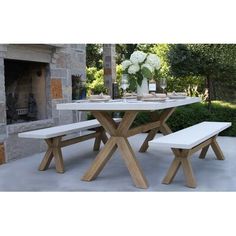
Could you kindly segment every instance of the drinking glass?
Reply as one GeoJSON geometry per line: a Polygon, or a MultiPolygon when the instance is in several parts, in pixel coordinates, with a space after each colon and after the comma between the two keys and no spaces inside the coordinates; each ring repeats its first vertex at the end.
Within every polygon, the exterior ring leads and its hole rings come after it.
{"type": "Polygon", "coordinates": [[[161,78],[160,81],[160,86],[163,90],[163,93],[165,93],[165,88],[167,87],[167,83],[166,78],[161,78]]]}
{"type": "Polygon", "coordinates": [[[126,94],[126,90],[128,87],[129,86],[127,74],[123,74],[122,77],[121,82],[121,86],[120,84],[122,91],[123,89],[123,97],[124,97],[123,101],[126,102],[126,97],[125,99],[126,94]]]}

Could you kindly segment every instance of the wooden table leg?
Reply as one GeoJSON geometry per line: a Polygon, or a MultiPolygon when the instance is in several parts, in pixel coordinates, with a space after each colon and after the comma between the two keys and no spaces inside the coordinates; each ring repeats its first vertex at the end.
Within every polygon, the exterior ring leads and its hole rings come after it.
{"type": "MultiPolygon", "coordinates": [[[[150,130],[146,138],[141,146],[139,150],[139,152],[146,152],[149,146],[148,142],[152,140],[153,140],[153,139],[157,133],[159,129],[159,127],[157,127],[155,128],[150,130]]],[[[151,112],[149,113],[150,115],[151,121],[158,121],[160,119],[159,115],[155,112],[151,112]]]]}
{"type": "Polygon", "coordinates": [[[111,137],[104,146],[96,157],[89,169],[86,172],[82,178],[82,180],[86,181],[90,181],[96,178],[109,160],[110,159],[117,148],[116,142],[115,138],[111,137]]]}
{"type": "Polygon", "coordinates": [[[128,131],[134,120],[138,112],[134,111],[126,111],[122,120],[118,126],[107,112],[94,111],[92,113],[97,119],[103,127],[111,136],[108,140],[105,145],[98,154],[89,169],[82,178],[81,180],[90,181],[96,178],[102,170],[117,148],[118,147],[121,154],[124,160],[131,175],[133,181],[136,187],[141,188],[147,188],[148,184],[146,179],[141,169],[133,151],[127,139],[128,131]]]}
{"type": "MultiPolygon", "coordinates": [[[[163,135],[167,135],[172,133],[171,129],[169,127],[166,123],[162,123],[161,128],[160,126],[160,131],[161,131],[163,135]]],[[[181,155],[178,149],[175,149],[173,148],[171,149],[175,156],[177,157],[181,155]]]]}
{"type": "Polygon", "coordinates": [[[146,152],[148,148],[149,147],[148,142],[152,140],[155,136],[159,130],[165,135],[171,133],[172,133],[171,129],[170,129],[166,123],[166,122],[168,119],[172,114],[175,110],[175,108],[168,108],[170,109],[166,109],[159,115],[155,112],[151,112],[150,114],[152,122],[160,120],[160,127],[155,127],[155,128],[150,130],[145,140],[141,146],[139,152],[146,152]]]}
{"type": "Polygon", "coordinates": [[[105,143],[106,145],[106,143],[108,140],[108,138],[106,134],[105,130],[103,130],[101,135],[101,139],[104,145],[105,143]]]}
{"type": "Polygon", "coordinates": [[[136,187],[141,188],[148,188],[148,184],[146,178],[143,173],[140,166],[130,145],[127,139],[125,138],[116,138],[118,139],[117,142],[120,153],[121,151],[121,156],[122,156],[125,162],[131,176],[136,187]]]}
{"type": "Polygon", "coordinates": [[[157,133],[159,129],[157,128],[150,130],[145,140],[139,150],[139,152],[146,152],[146,151],[148,148],[149,147],[148,142],[152,140],[153,140],[153,139],[157,133]]]}

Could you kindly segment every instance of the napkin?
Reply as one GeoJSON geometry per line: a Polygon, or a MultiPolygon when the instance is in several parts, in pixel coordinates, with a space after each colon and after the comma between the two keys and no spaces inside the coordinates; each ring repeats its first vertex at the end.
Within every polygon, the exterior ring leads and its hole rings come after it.
{"type": "Polygon", "coordinates": [[[130,97],[137,96],[137,94],[132,92],[133,93],[129,93],[127,92],[124,97],[130,97]]]}
{"type": "Polygon", "coordinates": [[[145,92],[142,96],[142,98],[146,98],[144,99],[151,98],[155,98],[155,95],[153,94],[145,94],[145,92]]]}
{"type": "Polygon", "coordinates": [[[135,93],[126,93],[125,95],[126,97],[133,96],[137,96],[137,94],[135,93]]]}
{"type": "Polygon", "coordinates": [[[166,94],[162,93],[155,93],[154,96],[158,98],[166,98],[168,96],[166,94]]]}
{"type": "Polygon", "coordinates": [[[144,99],[151,98],[166,98],[166,94],[156,93],[152,92],[154,93],[147,94],[143,94],[142,98],[146,98],[144,99]]]}

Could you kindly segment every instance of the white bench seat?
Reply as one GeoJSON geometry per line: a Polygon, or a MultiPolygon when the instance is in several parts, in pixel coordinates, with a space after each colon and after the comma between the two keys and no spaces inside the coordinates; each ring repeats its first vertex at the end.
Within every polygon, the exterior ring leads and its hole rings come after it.
{"type": "Polygon", "coordinates": [[[224,160],[223,154],[216,140],[216,138],[220,132],[226,129],[231,126],[231,122],[203,122],[195,125],[165,136],[157,138],[149,142],[149,146],[162,146],[172,148],[175,155],[175,158],[172,163],[163,181],[163,183],[167,184],[171,183],[177,172],[181,164],[182,165],[186,179],[188,187],[196,187],[196,183],[195,179],[193,175],[192,168],[189,159],[193,153],[202,150],[199,158],[204,159],[209,148],[211,146],[216,155],[218,160],[224,160]]]}
{"type": "Polygon", "coordinates": [[[99,127],[101,126],[99,122],[95,119],[91,120],[89,120],[75,123],[47,128],[21,133],[18,134],[19,137],[24,138],[43,139],[47,139],[51,138],[56,137],[67,135],[76,132],[86,130],[99,127]]]}
{"type": "Polygon", "coordinates": [[[226,129],[231,126],[231,123],[227,122],[203,122],[184,129],[159,138],[157,138],[149,142],[150,146],[153,145],[160,145],[173,148],[188,149],[190,149],[214,136],[218,134],[222,131],[226,129]]]}
{"type": "MultiPolygon", "coordinates": [[[[95,119],[92,120],[82,121],[80,122],[52,127],[36,130],[20,133],[19,132],[18,137],[22,138],[41,139],[45,140],[48,146],[48,148],[42,161],[39,167],[41,171],[48,169],[53,157],[54,157],[56,168],[57,173],[64,173],[64,166],[62,153],[61,148],[80,142],[95,138],[93,150],[95,151],[99,150],[101,142],[106,143],[107,137],[105,131],[99,122],[95,119]]],[[[114,121],[118,122],[122,119],[118,118],[115,118],[114,121]]]]}

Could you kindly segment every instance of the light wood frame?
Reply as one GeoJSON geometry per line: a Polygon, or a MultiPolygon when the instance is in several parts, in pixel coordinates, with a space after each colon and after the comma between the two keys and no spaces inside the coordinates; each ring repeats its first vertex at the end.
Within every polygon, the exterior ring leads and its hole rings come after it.
{"type": "Polygon", "coordinates": [[[5,163],[5,151],[4,144],[0,144],[0,165],[5,163]]]}
{"type": "Polygon", "coordinates": [[[141,152],[145,152],[148,148],[148,141],[152,140],[157,132],[159,130],[165,134],[172,132],[166,123],[166,122],[173,112],[174,112],[175,108],[169,108],[162,111],[158,116],[156,112],[150,112],[149,114],[151,117],[151,122],[139,126],[134,128],[130,128],[133,122],[139,111],[125,111],[123,118],[120,124],[116,124],[108,111],[91,111],[92,115],[99,121],[102,126],[110,136],[108,140],[105,145],[98,154],[90,167],[86,172],[82,178],[82,180],[86,181],[90,181],[95,179],[99,174],[112,156],[114,152],[118,149],[126,165],[134,183],[137,188],[148,188],[148,181],[143,173],[138,161],[135,156],[134,152],[128,140],[128,137],[144,132],[150,131],[140,149],[141,152]]]}
{"type": "Polygon", "coordinates": [[[55,163],[57,173],[64,173],[65,169],[64,167],[64,163],[62,153],[62,148],[70,145],[84,141],[95,138],[95,140],[93,150],[97,152],[100,148],[101,142],[106,143],[108,139],[106,135],[105,130],[101,127],[97,127],[99,128],[92,129],[96,131],[93,133],[77,137],[71,139],[63,140],[61,139],[65,136],[54,137],[54,138],[45,139],[45,143],[46,142],[48,147],[43,159],[40,164],[39,169],[41,171],[47,170],[54,156],[55,163]]]}
{"type": "Polygon", "coordinates": [[[221,149],[216,140],[217,136],[215,136],[190,149],[171,149],[176,151],[175,153],[174,151],[175,157],[170,166],[165,177],[164,178],[162,182],[164,184],[170,184],[173,180],[176,174],[180,167],[181,166],[182,166],[184,175],[185,176],[186,186],[191,188],[195,188],[197,185],[193,172],[190,160],[191,156],[196,152],[200,150],[201,150],[201,152],[199,156],[200,159],[204,159],[210,146],[211,146],[216,156],[217,160],[224,160],[224,156],[221,149]]]}

